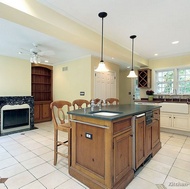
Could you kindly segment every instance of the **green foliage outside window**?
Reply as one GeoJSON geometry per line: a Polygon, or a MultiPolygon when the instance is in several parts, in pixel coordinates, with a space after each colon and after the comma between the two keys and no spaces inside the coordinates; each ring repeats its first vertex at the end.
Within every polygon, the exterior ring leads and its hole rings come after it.
{"type": "Polygon", "coordinates": [[[156,93],[161,94],[174,94],[174,88],[177,92],[177,94],[190,94],[190,68],[177,68],[179,69],[174,69],[166,70],[156,71],[156,85],[155,90],[156,88],[156,93]]]}

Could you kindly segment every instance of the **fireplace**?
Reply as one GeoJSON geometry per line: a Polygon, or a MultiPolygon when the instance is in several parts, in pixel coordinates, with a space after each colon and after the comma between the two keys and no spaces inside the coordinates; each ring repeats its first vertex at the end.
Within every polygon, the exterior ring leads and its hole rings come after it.
{"type": "Polygon", "coordinates": [[[24,104],[20,105],[6,105],[2,107],[1,112],[1,133],[5,133],[15,131],[26,129],[29,129],[30,127],[30,108],[28,104],[24,104]]]}
{"type": "Polygon", "coordinates": [[[34,129],[34,101],[33,97],[29,96],[15,96],[11,97],[0,97],[0,133],[1,135],[14,132],[32,129],[34,129]]]}

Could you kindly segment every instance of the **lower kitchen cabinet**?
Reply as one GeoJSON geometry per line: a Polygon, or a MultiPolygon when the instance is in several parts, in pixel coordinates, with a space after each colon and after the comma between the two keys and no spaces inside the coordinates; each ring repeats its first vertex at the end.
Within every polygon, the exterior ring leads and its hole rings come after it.
{"type": "Polygon", "coordinates": [[[136,145],[135,156],[135,167],[137,170],[139,166],[143,163],[144,163],[145,159],[150,155],[154,156],[161,147],[160,136],[160,111],[161,110],[157,109],[153,111],[153,116],[152,121],[150,124],[146,125],[146,123],[145,116],[136,119],[136,140],[135,147],[136,145]]]}
{"type": "Polygon", "coordinates": [[[72,128],[71,159],[69,167],[69,174],[85,184],[92,189],[121,189],[125,188],[130,181],[134,178],[134,171],[132,168],[132,135],[131,116],[127,117],[114,121],[95,119],[92,117],[87,117],[72,115],[72,128]]]}
{"type": "Polygon", "coordinates": [[[116,183],[120,180],[131,170],[132,166],[132,145],[131,128],[130,130],[118,136],[114,137],[114,183],[116,183]]]}
{"type": "Polygon", "coordinates": [[[48,101],[46,102],[35,102],[34,107],[34,121],[35,123],[47,121],[51,121],[52,117],[51,115],[50,104],[52,102],[48,101]]]}
{"type": "Polygon", "coordinates": [[[171,128],[172,126],[172,122],[173,122],[172,118],[172,114],[170,113],[161,113],[161,119],[160,117],[161,121],[161,127],[171,128]]]}
{"type": "Polygon", "coordinates": [[[135,160],[136,164],[135,168],[137,168],[144,162],[145,158],[145,134],[146,128],[145,130],[146,125],[145,116],[141,117],[137,119],[136,120],[136,131],[135,136],[136,140],[135,145],[136,150],[134,151],[136,151],[135,160]]]}
{"type": "Polygon", "coordinates": [[[152,124],[148,124],[150,125],[146,126],[145,133],[146,133],[145,136],[145,157],[147,157],[151,154],[152,150],[152,124]]]}
{"type": "Polygon", "coordinates": [[[185,131],[190,131],[190,123],[189,114],[185,115],[186,114],[178,114],[168,113],[162,112],[161,115],[161,127],[166,128],[175,129],[185,131]]]}
{"type": "Polygon", "coordinates": [[[153,115],[152,130],[152,148],[154,148],[160,141],[160,110],[157,110],[153,111],[153,115]]]}

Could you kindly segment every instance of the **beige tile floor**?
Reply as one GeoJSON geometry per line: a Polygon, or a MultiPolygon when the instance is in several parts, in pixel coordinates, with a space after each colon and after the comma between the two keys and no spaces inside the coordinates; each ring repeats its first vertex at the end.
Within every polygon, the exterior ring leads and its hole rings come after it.
{"type": "MultiPolygon", "coordinates": [[[[34,130],[3,136],[0,137],[0,178],[8,178],[4,183],[0,183],[0,189],[82,189],[89,188],[84,185],[70,176],[68,173],[67,159],[59,157],[57,166],[53,166],[53,127],[52,122],[47,122],[34,125],[39,128],[34,130]]],[[[143,166],[134,179],[125,189],[161,189],[165,188],[170,189],[190,189],[190,137],[162,132],[161,135],[162,149],[147,163],[143,166]]],[[[67,137],[63,133],[61,137],[67,137]]]]}

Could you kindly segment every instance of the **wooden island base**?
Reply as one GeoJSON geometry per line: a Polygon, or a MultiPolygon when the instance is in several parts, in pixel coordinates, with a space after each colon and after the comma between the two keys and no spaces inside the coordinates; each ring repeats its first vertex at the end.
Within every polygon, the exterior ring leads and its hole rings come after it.
{"type": "Polygon", "coordinates": [[[131,116],[117,120],[117,121],[102,120],[86,117],[82,117],[73,115],[72,128],[72,145],[71,152],[72,156],[69,169],[69,174],[89,187],[93,189],[102,189],[123,188],[127,186],[130,181],[134,178],[134,172],[132,168],[132,139],[131,120],[131,116]]]}
{"type": "MultiPolygon", "coordinates": [[[[71,122],[72,126],[72,137],[70,153],[69,166],[69,174],[87,186],[91,189],[124,189],[132,181],[134,177],[133,161],[133,146],[132,119],[133,115],[129,115],[127,112],[123,117],[121,113],[120,116],[114,119],[108,118],[102,119],[96,116],[90,115],[85,116],[81,109],[77,111],[72,112],[72,118],[71,122]]],[[[147,132],[148,133],[147,137],[144,144],[148,141],[152,143],[147,145],[150,147],[149,154],[154,155],[161,147],[160,143],[159,128],[159,122],[149,125],[147,132]],[[152,147],[155,146],[154,150],[152,147]]],[[[145,149],[146,153],[148,157],[148,151],[145,149]]],[[[146,135],[143,134],[144,140],[146,137],[146,135]]],[[[136,157],[142,158],[140,157],[141,153],[136,157]]],[[[146,130],[144,126],[143,133],[146,130]]],[[[138,108],[138,112],[140,107],[133,107],[138,108]]],[[[122,107],[122,105],[115,108],[122,107]]],[[[141,140],[140,144],[143,142],[141,140]]]]}
{"type": "MultiPolygon", "coordinates": [[[[99,189],[103,189],[107,188],[106,186],[98,182],[87,175],[82,173],[79,171],[73,168],[70,168],[69,173],[70,175],[78,180],[90,188],[95,189],[93,188],[99,189]]],[[[131,171],[122,178],[120,182],[113,187],[113,189],[119,189],[117,188],[123,189],[133,180],[134,176],[134,171],[131,170],[131,171]]]]}

